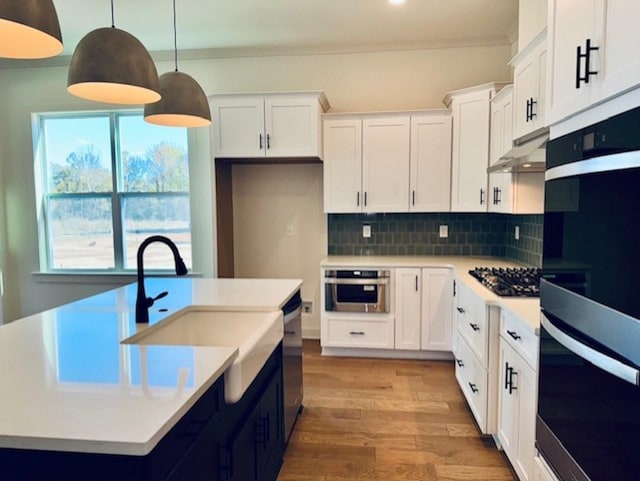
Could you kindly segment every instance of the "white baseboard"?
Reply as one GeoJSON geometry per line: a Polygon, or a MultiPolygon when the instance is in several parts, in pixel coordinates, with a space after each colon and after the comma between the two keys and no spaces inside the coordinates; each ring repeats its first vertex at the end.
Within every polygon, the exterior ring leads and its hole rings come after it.
{"type": "Polygon", "coordinates": [[[448,351],[416,351],[398,350],[378,349],[356,348],[348,348],[322,347],[322,356],[349,357],[360,357],[377,358],[400,359],[433,360],[442,360],[453,361],[454,357],[452,353],[448,351]]]}

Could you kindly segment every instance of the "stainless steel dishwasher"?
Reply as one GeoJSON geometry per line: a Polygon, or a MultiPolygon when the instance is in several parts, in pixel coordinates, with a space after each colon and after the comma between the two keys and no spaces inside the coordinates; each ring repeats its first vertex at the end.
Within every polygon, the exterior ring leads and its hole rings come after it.
{"type": "Polygon", "coordinates": [[[284,408],[285,441],[288,441],[298,415],[302,411],[303,389],[302,358],[302,345],[301,322],[302,302],[299,290],[283,307],[284,325],[283,354],[283,374],[284,408]]]}

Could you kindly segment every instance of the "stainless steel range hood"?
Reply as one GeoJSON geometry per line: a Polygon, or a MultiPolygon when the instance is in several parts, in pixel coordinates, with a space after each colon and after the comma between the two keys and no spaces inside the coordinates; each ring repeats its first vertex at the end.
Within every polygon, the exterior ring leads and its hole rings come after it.
{"type": "Polygon", "coordinates": [[[490,166],[487,170],[488,173],[497,172],[513,172],[517,173],[538,172],[544,172],[545,168],[546,152],[546,147],[549,137],[549,132],[547,128],[536,132],[531,136],[521,138],[514,142],[514,147],[501,157],[499,162],[490,166]]]}

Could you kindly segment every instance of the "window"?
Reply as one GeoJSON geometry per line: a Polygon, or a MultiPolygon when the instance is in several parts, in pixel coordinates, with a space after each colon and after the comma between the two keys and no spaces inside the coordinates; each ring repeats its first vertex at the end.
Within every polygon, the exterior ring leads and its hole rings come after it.
{"type": "MultiPolygon", "coordinates": [[[[104,271],[125,271],[137,268],[136,251],[143,239],[156,234],[167,236],[175,242],[188,267],[192,267],[187,129],[157,126],[144,122],[141,112],[106,112],[85,114],[41,114],[37,116],[36,157],[41,168],[40,177],[41,204],[40,235],[46,261],[43,265],[49,271],[79,270],[104,271]]],[[[167,246],[153,243],[145,252],[145,267],[160,269],[173,269],[173,258],[167,246]]]]}

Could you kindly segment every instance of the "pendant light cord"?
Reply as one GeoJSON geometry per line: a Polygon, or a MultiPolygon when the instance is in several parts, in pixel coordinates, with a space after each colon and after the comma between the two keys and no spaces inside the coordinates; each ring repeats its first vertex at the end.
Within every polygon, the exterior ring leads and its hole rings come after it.
{"type": "Polygon", "coordinates": [[[115,28],[114,11],[114,2],[115,1],[111,0],[111,12],[112,24],[112,28],[115,28]]]}
{"type": "Polygon", "coordinates": [[[176,2],[177,1],[173,0],[173,16],[174,38],[174,54],[175,68],[175,72],[178,72],[177,49],[177,40],[176,7],[176,2]]]}

